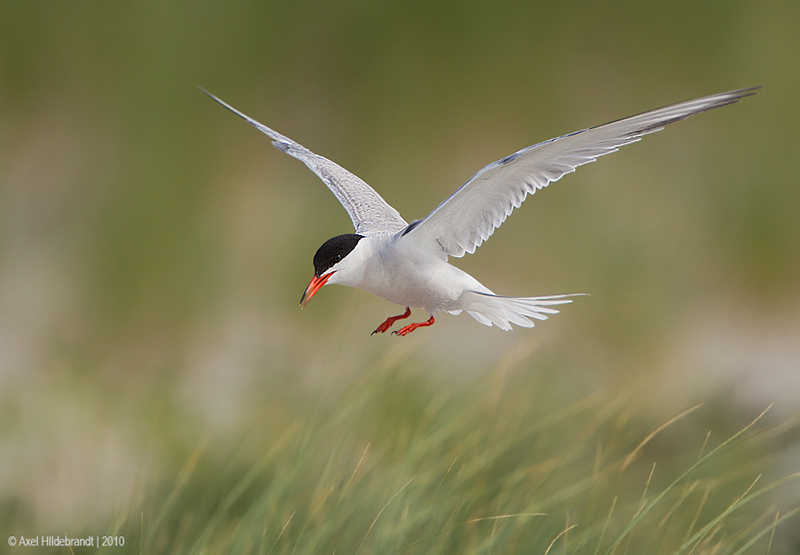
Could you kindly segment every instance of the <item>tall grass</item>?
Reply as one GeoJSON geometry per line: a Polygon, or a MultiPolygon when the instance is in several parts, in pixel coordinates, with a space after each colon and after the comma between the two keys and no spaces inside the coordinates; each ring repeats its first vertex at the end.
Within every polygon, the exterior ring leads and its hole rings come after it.
{"type": "Polygon", "coordinates": [[[597,394],[565,400],[555,394],[565,377],[545,370],[501,367],[467,384],[436,376],[411,361],[386,360],[366,366],[359,376],[330,395],[322,385],[315,393],[281,392],[256,415],[247,431],[223,448],[217,440],[199,442],[178,473],[147,494],[114,524],[113,533],[126,535],[125,551],[135,553],[580,553],[594,554],[653,553],[780,553],[789,548],[780,541],[781,525],[796,515],[800,505],[777,506],[775,491],[799,476],[778,476],[772,471],[776,446],[788,426],[770,423],[767,412],[751,415],[749,424],[726,437],[716,438],[718,430],[690,433],[715,408],[694,407],[656,422],[628,395],[605,396],[597,394]]]}

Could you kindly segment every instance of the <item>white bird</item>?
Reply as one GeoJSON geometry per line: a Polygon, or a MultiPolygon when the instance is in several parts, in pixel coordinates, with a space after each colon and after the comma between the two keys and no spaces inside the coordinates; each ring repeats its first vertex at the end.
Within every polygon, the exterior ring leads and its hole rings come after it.
{"type": "Polygon", "coordinates": [[[313,257],[314,274],[300,301],[301,309],[327,283],[360,288],[406,308],[402,315],[389,317],[372,334],[386,332],[396,321],[411,316],[411,306],[425,309],[431,317],[426,321],[410,324],[392,333],[403,336],[422,326],[431,326],[440,313],[458,314],[465,311],[481,324],[510,330],[512,326],[533,327],[535,322],[558,312],[554,306],[572,302],[569,295],[530,297],[498,296],[470,275],[448,263],[448,256],[459,257],[476,250],[527,196],[598,158],[694,114],[734,103],[755,94],[760,87],[752,87],[713,95],[683,102],[559,137],[523,149],[484,167],[424,218],[409,223],[370,186],[347,170],[244,114],[202,88],[203,92],[271,138],[275,147],[305,163],[330,189],[348,213],[356,231],[327,240],[313,257]]]}

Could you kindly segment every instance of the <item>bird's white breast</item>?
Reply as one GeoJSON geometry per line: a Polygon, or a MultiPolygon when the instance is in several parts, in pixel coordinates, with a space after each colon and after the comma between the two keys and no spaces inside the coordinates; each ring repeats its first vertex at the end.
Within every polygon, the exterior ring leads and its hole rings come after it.
{"type": "Polygon", "coordinates": [[[432,313],[459,309],[458,301],[464,290],[489,291],[468,274],[449,264],[441,258],[409,241],[394,241],[391,235],[363,238],[344,261],[329,282],[360,288],[399,305],[424,308],[432,313]]]}

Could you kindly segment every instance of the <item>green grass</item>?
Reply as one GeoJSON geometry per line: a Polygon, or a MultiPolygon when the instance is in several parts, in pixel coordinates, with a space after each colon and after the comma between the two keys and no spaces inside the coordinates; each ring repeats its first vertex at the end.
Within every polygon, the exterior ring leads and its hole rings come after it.
{"type": "Polygon", "coordinates": [[[468,383],[431,375],[411,360],[384,360],[368,365],[358,377],[329,394],[329,382],[310,392],[280,387],[239,438],[202,440],[186,457],[181,470],[144,494],[140,504],[132,505],[111,528],[111,533],[125,535],[128,544],[113,553],[580,553],[597,554],[682,553],[780,553],[781,524],[795,515],[799,506],[779,507],[773,493],[799,476],[778,476],[773,469],[778,446],[789,425],[770,422],[769,414],[753,414],[739,430],[717,439],[718,429],[700,432],[701,422],[717,409],[696,406],[656,422],[629,392],[609,398],[597,394],[565,400],[556,393],[570,377],[544,369],[499,367],[468,383]]]}
{"type": "Polygon", "coordinates": [[[776,409],[748,427],[765,407],[741,408],[754,394],[785,403],[782,414],[798,414],[790,376],[796,375],[800,228],[797,147],[800,2],[525,2],[516,4],[408,2],[265,2],[229,3],[179,0],[171,2],[0,2],[0,222],[0,546],[12,535],[123,533],[127,545],[106,551],[120,553],[573,553],[800,553],[798,486],[780,481],[798,469],[799,429],[780,424],[776,409]],[[543,326],[503,335],[460,316],[406,342],[366,336],[393,309],[363,292],[330,289],[302,314],[295,305],[310,275],[312,254],[323,240],[351,229],[347,216],[317,178],[195,90],[196,83],[365,178],[408,219],[422,217],[483,165],[541,140],[658,106],[732,88],[764,84],[764,92],[742,104],[693,118],[576,173],[528,200],[478,253],[455,263],[496,290],[510,294],[592,293],[543,326]],[[506,350],[542,344],[534,359],[492,361],[506,350]],[[652,385],[670,380],[671,399],[652,385]],[[419,355],[399,349],[422,345],[419,355]]]}

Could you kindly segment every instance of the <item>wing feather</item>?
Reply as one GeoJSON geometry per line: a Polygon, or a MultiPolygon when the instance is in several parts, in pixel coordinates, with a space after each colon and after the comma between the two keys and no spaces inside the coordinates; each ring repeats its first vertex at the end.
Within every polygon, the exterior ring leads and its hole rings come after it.
{"type": "Polygon", "coordinates": [[[361,179],[332,161],[309,150],[296,142],[253,119],[239,111],[201,87],[197,87],[205,94],[267,135],[273,140],[272,144],[278,149],[301,161],[319,177],[333,193],[348,213],[358,234],[365,236],[395,233],[406,228],[407,223],[394,208],[387,203],[377,192],[361,179]]]}
{"type": "Polygon", "coordinates": [[[621,147],[640,140],[644,135],[659,131],[668,125],[698,113],[737,102],[744,98],[755,94],[760,87],[755,87],[727,92],[683,102],[552,139],[521,150],[484,167],[422,220],[404,234],[415,240],[427,243],[431,249],[441,249],[443,256],[461,257],[476,250],[529,195],[572,172],[579,166],[595,161],[598,157],[615,152],[621,147]]]}

